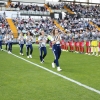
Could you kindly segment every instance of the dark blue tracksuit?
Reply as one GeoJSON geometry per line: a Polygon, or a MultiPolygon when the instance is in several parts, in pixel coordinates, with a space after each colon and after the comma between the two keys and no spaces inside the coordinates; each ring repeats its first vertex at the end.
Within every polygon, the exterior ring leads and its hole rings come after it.
{"type": "Polygon", "coordinates": [[[2,49],[2,41],[0,41],[0,49],[2,49]]]}
{"type": "Polygon", "coordinates": [[[47,50],[45,46],[43,47],[40,46],[39,48],[40,52],[40,61],[44,61],[43,60],[47,54],[47,50]]]}
{"type": "Polygon", "coordinates": [[[8,42],[8,51],[12,52],[12,42],[8,42]]]}
{"type": "Polygon", "coordinates": [[[26,45],[26,52],[28,57],[29,55],[29,48],[30,50],[30,55],[32,55],[33,49],[32,44],[28,44],[30,45],[26,45]]]}
{"type": "Polygon", "coordinates": [[[19,36],[18,40],[19,39],[20,51],[20,53],[23,53],[24,41],[24,37],[23,36],[19,36]]]}
{"type": "Polygon", "coordinates": [[[4,43],[6,44],[6,48],[5,49],[7,50],[8,43],[4,43]]]}
{"type": "Polygon", "coordinates": [[[19,44],[20,46],[20,53],[23,53],[23,50],[24,44],[19,44]]]}
{"type": "Polygon", "coordinates": [[[12,52],[12,44],[13,36],[12,35],[8,35],[9,40],[8,41],[8,51],[12,52]]]}
{"type": "Polygon", "coordinates": [[[31,36],[27,36],[26,45],[26,52],[27,56],[32,55],[33,50],[32,43],[32,37],[31,36]],[[27,42],[27,40],[28,40],[28,41],[27,42]],[[31,51],[29,51],[29,50],[30,50],[31,51]],[[30,52],[30,55],[29,53],[30,52]]]}
{"type": "Polygon", "coordinates": [[[60,44],[55,44],[52,46],[52,50],[55,58],[54,63],[55,63],[58,68],[59,66],[59,62],[58,61],[60,57],[61,53],[61,48],[60,44]]]}
{"type": "Polygon", "coordinates": [[[2,49],[2,42],[3,38],[1,34],[0,36],[0,49],[2,49]]]}

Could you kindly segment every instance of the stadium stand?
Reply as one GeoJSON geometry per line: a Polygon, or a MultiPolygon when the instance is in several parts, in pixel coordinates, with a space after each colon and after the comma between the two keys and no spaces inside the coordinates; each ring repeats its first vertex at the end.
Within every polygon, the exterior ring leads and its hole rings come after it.
{"type": "Polygon", "coordinates": [[[14,38],[18,38],[18,33],[17,29],[12,20],[13,19],[7,19],[7,21],[13,34],[14,38]]]}
{"type": "Polygon", "coordinates": [[[6,19],[3,15],[0,15],[0,31],[4,36],[5,34],[6,33],[10,31],[11,31],[8,23],[6,19]]]}
{"type": "MultiPolygon", "coordinates": [[[[45,15],[44,16],[48,15],[46,14],[48,13],[42,13],[42,12],[46,12],[49,11],[48,16],[50,16],[50,13],[53,13],[53,10],[66,9],[66,15],[64,20],[60,19],[55,19],[53,20],[55,25],[62,31],[65,33],[68,30],[76,30],[80,28],[83,29],[85,28],[86,30],[87,27],[91,29],[92,27],[93,29],[93,26],[98,28],[99,31],[99,20],[93,20],[93,25],[92,23],[91,25],[92,21],[90,24],[90,20],[89,22],[90,19],[85,19],[87,20],[83,19],[86,18],[90,16],[90,14],[89,16],[90,11],[92,11],[91,13],[92,16],[89,18],[93,17],[96,18],[97,13],[99,17],[99,8],[98,4],[97,6],[91,6],[90,4],[90,6],[78,4],[70,3],[58,3],[56,4],[48,3],[43,6],[40,6],[36,4],[32,5],[33,4],[28,5],[30,4],[26,4],[18,2],[16,3],[10,3],[10,8],[14,9],[18,8],[21,13],[21,15],[36,15],[34,14],[39,15],[40,13],[45,15]],[[79,12],[81,16],[79,18],[78,16],[79,12]],[[74,14],[74,16],[70,16],[73,14],[74,14]],[[94,13],[96,14],[92,14],[93,13],[94,13]]],[[[13,23],[11,19],[9,21],[7,20],[10,26],[12,26],[12,29],[14,29],[13,31],[14,33],[18,33],[16,27],[15,29],[14,24],[11,23],[13,23]]],[[[17,35],[14,36],[17,37],[17,35]]]]}

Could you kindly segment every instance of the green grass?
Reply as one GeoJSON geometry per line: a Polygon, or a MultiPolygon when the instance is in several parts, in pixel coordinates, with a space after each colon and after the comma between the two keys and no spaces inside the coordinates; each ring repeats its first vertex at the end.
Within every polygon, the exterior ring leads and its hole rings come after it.
{"type": "MultiPolygon", "coordinates": [[[[33,65],[26,62],[7,53],[3,51],[0,51],[0,100],[100,100],[100,94],[98,94],[73,83],[69,81],[55,75],[33,65]]],[[[82,54],[77,54],[69,52],[62,52],[62,54],[60,60],[59,60],[61,68],[64,69],[60,72],[57,73],[59,73],[63,75],[73,79],[91,87],[96,88],[94,89],[100,90],[100,57],[90,56],[82,54]]],[[[52,69],[51,67],[51,63],[53,60],[54,58],[51,49],[50,50],[48,46],[48,53],[46,58],[45,59],[45,63],[43,64],[40,63],[39,58],[39,53],[38,46],[34,45],[33,44],[34,49],[33,54],[33,58],[31,59],[27,59],[26,56],[25,51],[26,53],[26,49],[24,47],[24,52],[25,56],[22,57],[24,58],[38,64],[56,72],[56,69],[52,69]]],[[[13,53],[19,56],[19,47],[18,45],[14,45],[13,48],[13,53]]]]}

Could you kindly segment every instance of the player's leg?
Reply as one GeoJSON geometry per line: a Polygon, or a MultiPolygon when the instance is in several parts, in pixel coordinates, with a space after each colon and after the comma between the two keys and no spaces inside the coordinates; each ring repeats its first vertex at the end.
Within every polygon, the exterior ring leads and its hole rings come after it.
{"type": "Polygon", "coordinates": [[[20,49],[22,49],[21,52],[23,56],[23,50],[24,44],[22,44],[22,48],[20,49]]]}
{"type": "Polygon", "coordinates": [[[69,43],[69,51],[72,51],[71,44],[71,40],[69,43]]]}
{"type": "Polygon", "coordinates": [[[94,41],[92,41],[92,53],[93,51],[92,55],[95,55],[95,50],[94,41]]]}
{"type": "Polygon", "coordinates": [[[26,50],[27,58],[29,58],[29,45],[26,45],[26,50]]]}
{"type": "Polygon", "coordinates": [[[82,53],[81,41],[80,43],[79,41],[79,52],[82,53]]]}
{"type": "Polygon", "coordinates": [[[8,48],[8,43],[4,43],[6,44],[6,48],[4,49],[8,50],[7,46],[8,48]]]}
{"type": "Polygon", "coordinates": [[[44,58],[45,58],[47,54],[47,50],[46,47],[43,47],[43,51],[44,53],[42,59],[43,57],[43,61],[44,63],[44,58]]]}
{"type": "Polygon", "coordinates": [[[98,42],[96,40],[94,44],[95,46],[96,57],[97,55],[98,57],[98,49],[97,45],[98,47],[98,42]]]}
{"type": "Polygon", "coordinates": [[[8,44],[8,52],[10,55],[11,51],[10,49],[11,49],[10,45],[10,41],[8,44]]]}
{"type": "Polygon", "coordinates": [[[58,56],[58,60],[60,58],[61,54],[61,47],[59,45],[57,48],[58,56]]]}
{"type": "Polygon", "coordinates": [[[30,53],[29,57],[32,58],[33,49],[32,45],[33,44],[29,45],[30,51],[30,53]]]}
{"type": "Polygon", "coordinates": [[[74,50],[74,42],[72,40],[70,44],[71,48],[70,46],[72,53],[74,50]]]}
{"type": "Polygon", "coordinates": [[[2,41],[0,41],[0,50],[2,50],[2,41]]]}
{"type": "Polygon", "coordinates": [[[20,44],[20,55],[23,55],[23,48],[24,44],[20,44]]]}
{"type": "Polygon", "coordinates": [[[66,47],[65,46],[67,53],[68,51],[68,44],[70,43],[66,42],[65,41],[65,45],[66,47]]]}
{"type": "Polygon", "coordinates": [[[74,50],[74,42],[72,40],[72,45],[71,43],[72,49],[72,53],[74,50]]]}
{"type": "Polygon", "coordinates": [[[75,52],[77,52],[77,42],[75,42],[75,52]]]}
{"type": "Polygon", "coordinates": [[[20,48],[20,56],[22,53],[22,44],[19,44],[20,48]]]}
{"type": "Polygon", "coordinates": [[[52,46],[52,50],[54,57],[54,61],[52,63],[52,68],[55,68],[56,61],[57,51],[57,46],[55,45],[52,46]]]}
{"type": "Polygon", "coordinates": [[[99,57],[100,55],[100,40],[99,42],[98,47],[99,51],[98,49],[99,53],[99,57]]]}
{"type": "Polygon", "coordinates": [[[42,51],[43,47],[39,47],[40,56],[40,60],[42,63],[42,51]]]}
{"type": "Polygon", "coordinates": [[[79,42],[77,42],[77,54],[79,51],[79,42]]]}
{"type": "Polygon", "coordinates": [[[53,52],[55,59],[53,64],[52,62],[52,67],[55,68],[55,64],[56,65],[58,72],[59,70],[60,66],[59,68],[58,56],[58,51],[56,50],[54,51],[53,52]]]}
{"type": "Polygon", "coordinates": [[[89,43],[90,42],[86,41],[86,53],[84,54],[88,54],[88,49],[89,43]]]}
{"type": "Polygon", "coordinates": [[[59,46],[57,46],[57,52],[56,61],[57,71],[61,71],[62,70],[59,65],[59,61],[58,61],[60,57],[61,53],[61,47],[59,46]]]}
{"type": "Polygon", "coordinates": [[[84,53],[84,41],[82,41],[82,53],[84,53]]]}
{"type": "Polygon", "coordinates": [[[64,51],[66,51],[66,42],[64,40],[64,51]]]}
{"type": "Polygon", "coordinates": [[[10,52],[12,52],[12,41],[10,44],[10,52]]]}
{"type": "Polygon", "coordinates": [[[61,48],[63,52],[64,50],[64,40],[62,40],[60,44],[61,44],[61,48]]]}
{"type": "Polygon", "coordinates": [[[91,41],[89,41],[88,44],[88,55],[92,54],[91,53],[91,41]]]}

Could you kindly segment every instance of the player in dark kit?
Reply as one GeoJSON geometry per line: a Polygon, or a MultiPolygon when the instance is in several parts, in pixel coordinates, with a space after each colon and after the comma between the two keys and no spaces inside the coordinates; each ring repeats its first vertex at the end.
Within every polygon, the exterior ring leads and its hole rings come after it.
{"type": "Polygon", "coordinates": [[[2,45],[3,37],[1,33],[0,34],[0,49],[2,52],[3,48],[2,50],[2,45]]]}
{"type": "Polygon", "coordinates": [[[20,55],[23,55],[23,51],[24,43],[24,38],[23,33],[20,33],[19,37],[18,38],[19,43],[20,47],[20,55]]]}
{"type": "Polygon", "coordinates": [[[52,50],[55,58],[53,64],[52,62],[52,67],[55,68],[55,65],[56,63],[57,71],[61,71],[62,70],[59,65],[59,61],[58,61],[60,57],[61,53],[61,49],[60,42],[61,39],[59,33],[58,34],[58,29],[56,27],[53,31],[53,36],[51,40],[52,42],[52,50]]]}
{"type": "Polygon", "coordinates": [[[46,46],[47,38],[45,35],[43,29],[40,33],[40,36],[38,38],[39,46],[40,56],[40,60],[42,64],[44,61],[45,56],[46,58],[47,52],[46,46]]]}
{"type": "Polygon", "coordinates": [[[32,46],[33,37],[32,37],[30,32],[28,32],[26,38],[26,48],[27,58],[32,58],[33,47],[32,46]]]}

